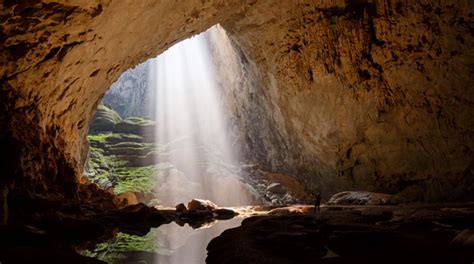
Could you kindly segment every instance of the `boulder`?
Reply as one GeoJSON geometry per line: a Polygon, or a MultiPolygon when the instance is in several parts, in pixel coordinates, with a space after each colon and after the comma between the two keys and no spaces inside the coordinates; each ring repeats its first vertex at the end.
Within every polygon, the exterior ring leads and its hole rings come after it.
{"type": "Polygon", "coordinates": [[[294,176],[283,174],[266,172],[266,171],[260,169],[256,169],[252,166],[241,168],[244,173],[244,178],[247,179],[254,188],[256,195],[261,197],[271,204],[275,205],[306,204],[313,203],[314,200],[311,194],[302,182],[296,180],[294,176]]]}
{"type": "Polygon", "coordinates": [[[451,244],[464,248],[469,248],[473,250],[473,251],[470,252],[474,252],[474,230],[472,229],[465,229],[458,234],[457,234],[451,242],[451,244]]]}
{"type": "Polygon", "coordinates": [[[287,189],[280,183],[276,182],[271,184],[266,188],[266,191],[275,194],[280,194],[282,195],[286,193],[287,191],[287,189]]]}
{"type": "Polygon", "coordinates": [[[138,203],[138,200],[136,194],[132,192],[125,192],[117,195],[117,198],[120,202],[120,204],[125,205],[134,205],[138,203]]]}
{"type": "Polygon", "coordinates": [[[219,220],[223,220],[230,219],[237,215],[238,215],[238,213],[230,209],[220,208],[221,209],[217,209],[213,210],[213,213],[216,214],[215,218],[219,220]]]}
{"type": "Polygon", "coordinates": [[[341,192],[334,195],[329,199],[328,204],[333,205],[392,205],[397,203],[395,196],[389,194],[369,192],[365,191],[348,191],[344,192],[341,192]]]}
{"type": "Polygon", "coordinates": [[[182,203],[181,203],[177,205],[176,206],[176,212],[183,212],[187,211],[187,207],[182,203]]]}
{"type": "Polygon", "coordinates": [[[281,207],[273,209],[271,209],[268,213],[268,215],[290,215],[307,214],[311,212],[313,207],[305,205],[307,206],[295,206],[281,207]]]}
{"type": "Polygon", "coordinates": [[[188,210],[213,210],[218,209],[218,206],[214,203],[212,201],[200,199],[192,199],[188,204],[188,210]]]}

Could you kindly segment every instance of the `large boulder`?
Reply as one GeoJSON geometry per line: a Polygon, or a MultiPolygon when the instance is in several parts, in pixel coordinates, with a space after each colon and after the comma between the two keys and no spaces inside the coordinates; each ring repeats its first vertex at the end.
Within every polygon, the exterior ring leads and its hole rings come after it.
{"type": "Polygon", "coordinates": [[[267,185],[266,191],[275,194],[284,194],[288,191],[287,190],[281,183],[273,183],[268,186],[267,185]]]}
{"type": "Polygon", "coordinates": [[[458,234],[456,236],[452,241],[451,244],[459,246],[465,248],[470,248],[472,251],[470,252],[474,252],[474,229],[465,229],[458,234]]]}
{"type": "Polygon", "coordinates": [[[212,201],[200,199],[192,199],[188,204],[188,206],[187,206],[189,210],[213,210],[218,209],[218,206],[214,203],[212,201]]]}
{"type": "Polygon", "coordinates": [[[131,192],[125,192],[120,194],[119,194],[116,196],[118,200],[119,200],[121,205],[133,205],[138,204],[138,199],[135,193],[131,192]]]}
{"type": "Polygon", "coordinates": [[[179,204],[175,206],[176,212],[185,212],[187,211],[187,207],[182,203],[179,204]]]}
{"type": "Polygon", "coordinates": [[[347,191],[345,192],[341,192],[334,195],[329,199],[328,204],[335,205],[389,205],[398,203],[393,195],[381,193],[377,193],[365,191],[347,191]]]}

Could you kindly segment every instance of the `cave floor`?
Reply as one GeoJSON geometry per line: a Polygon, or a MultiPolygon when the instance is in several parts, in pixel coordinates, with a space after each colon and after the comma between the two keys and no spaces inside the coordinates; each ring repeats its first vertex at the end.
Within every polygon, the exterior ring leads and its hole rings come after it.
{"type": "MultiPolygon", "coordinates": [[[[414,204],[390,206],[348,205],[322,206],[321,212],[314,214],[312,205],[296,205],[288,207],[246,207],[234,208],[244,219],[240,227],[228,229],[209,243],[207,247],[208,252],[207,263],[420,263],[474,263],[474,203],[462,203],[458,204],[414,204]]],[[[144,236],[154,227],[173,222],[197,227],[215,220],[206,212],[198,212],[180,219],[179,213],[172,210],[159,210],[142,205],[130,206],[122,209],[96,211],[82,207],[73,211],[70,205],[57,208],[54,214],[50,212],[43,215],[37,212],[32,217],[30,222],[18,223],[0,227],[0,263],[103,263],[102,261],[80,255],[81,250],[94,248],[96,244],[112,239],[119,232],[133,235],[144,236]]]]}
{"type": "Polygon", "coordinates": [[[474,202],[464,204],[412,204],[392,206],[364,205],[322,206],[321,212],[313,214],[313,206],[293,206],[274,209],[263,215],[246,218],[240,227],[228,230],[209,243],[207,263],[378,263],[474,263],[474,202]]]}

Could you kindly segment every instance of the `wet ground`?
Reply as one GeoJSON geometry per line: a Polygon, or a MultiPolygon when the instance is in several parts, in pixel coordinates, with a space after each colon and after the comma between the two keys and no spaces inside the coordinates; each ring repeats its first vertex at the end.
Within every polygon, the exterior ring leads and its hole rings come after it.
{"type": "Polygon", "coordinates": [[[474,263],[474,203],[459,204],[419,204],[388,206],[323,206],[321,212],[312,215],[312,206],[296,206],[280,208],[260,208],[254,207],[236,208],[241,217],[216,221],[214,213],[196,211],[181,213],[171,210],[158,210],[140,205],[113,211],[87,211],[86,206],[76,210],[70,205],[44,215],[37,214],[27,223],[0,227],[0,263],[103,263],[100,259],[116,263],[204,263],[205,259],[209,263],[439,263],[474,263]],[[104,258],[104,253],[121,251],[123,259],[104,258]]]}
{"type": "Polygon", "coordinates": [[[267,215],[248,218],[244,220],[241,227],[225,231],[222,235],[211,241],[208,247],[207,263],[340,263],[470,263],[474,262],[474,204],[371,206],[325,206],[319,213],[312,215],[312,206],[296,206],[272,210],[267,215]]]}

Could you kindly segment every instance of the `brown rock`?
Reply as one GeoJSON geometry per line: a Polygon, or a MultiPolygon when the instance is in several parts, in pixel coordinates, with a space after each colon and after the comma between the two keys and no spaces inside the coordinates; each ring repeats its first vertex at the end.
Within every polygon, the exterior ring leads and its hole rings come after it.
{"type": "Polygon", "coordinates": [[[387,205],[396,204],[395,196],[389,194],[377,193],[362,191],[350,191],[338,193],[334,195],[329,199],[328,204],[335,205],[351,204],[362,205],[387,205]]]}
{"type": "Polygon", "coordinates": [[[275,194],[279,194],[281,195],[286,193],[287,191],[287,189],[280,183],[271,183],[266,189],[266,191],[275,194]]]}
{"type": "Polygon", "coordinates": [[[181,203],[177,205],[176,206],[176,212],[183,212],[187,211],[187,207],[182,203],[181,203]]]}
{"type": "Polygon", "coordinates": [[[288,215],[297,214],[295,215],[302,214],[307,214],[313,211],[313,207],[309,206],[301,206],[293,205],[295,206],[281,207],[273,209],[268,212],[268,215],[288,215]]]}
{"type": "Polygon", "coordinates": [[[474,252],[474,230],[470,229],[465,229],[462,231],[454,237],[451,243],[457,246],[459,246],[465,248],[469,248],[471,249],[471,253],[474,252]]]}
{"type": "Polygon", "coordinates": [[[187,208],[189,209],[187,210],[211,210],[218,209],[218,206],[212,202],[208,200],[198,199],[192,199],[188,204],[187,208]]]}
{"type": "Polygon", "coordinates": [[[138,203],[138,200],[136,194],[132,192],[127,192],[116,195],[118,200],[119,200],[121,204],[128,205],[134,205],[138,203]]]}
{"type": "Polygon", "coordinates": [[[216,214],[215,218],[219,220],[223,220],[228,219],[234,218],[233,217],[238,215],[238,213],[230,209],[220,208],[218,209],[213,210],[213,213],[216,214]]]}

